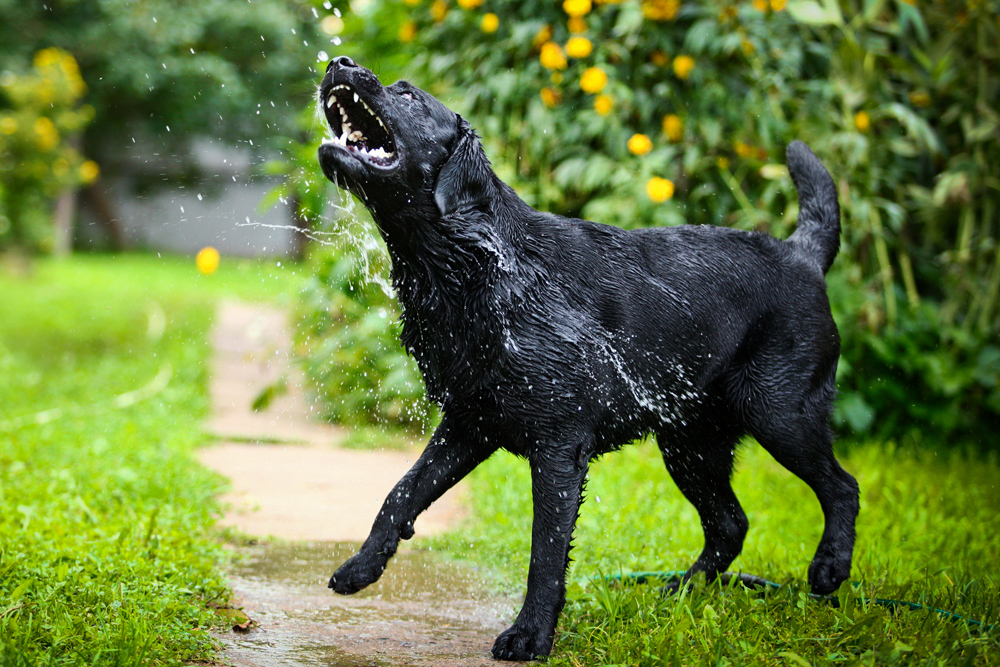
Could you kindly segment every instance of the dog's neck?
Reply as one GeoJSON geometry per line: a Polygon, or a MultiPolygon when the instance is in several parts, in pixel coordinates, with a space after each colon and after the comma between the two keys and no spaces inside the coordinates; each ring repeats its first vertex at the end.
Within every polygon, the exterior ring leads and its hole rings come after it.
{"type": "Polygon", "coordinates": [[[461,294],[478,285],[485,287],[498,279],[502,273],[514,270],[519,258],[514,249],[524,247],[524,222],[536,212],[518,197],[514,191],[495,175],[478,138],[465,121],[460,119],[462,131],[447,162],[423,185],[423,196],[407,205],[372,209],[392,259],[394,278],[405,306],[417,305],[406,301],[424,291],[461,294]]]}
{"type": "Polygon", "coordinates": [[[445,403],[444,387],[463,386],[454,377],[491,361],[482,357],[503,348],[495,339],[503,335],[504,323],[500,320],[498,300],[504,298],[504,283],[522,285],[523,281],[512,279],[518,274],[530,271],[530,242],[526,242],[525,222],[538,214],[495,175],[477,140],[460,166],[461,183],[437,183],[438,193],[444,186],[464,189],[459,195],[436,196],[436,207],[406,207],[387,212],[375,212],[392,260],[392,278],[403,312],[403,344],[418,362],[432,400],[445,403]],[[470,344],[459,349],[451,342],[459,336],[470,344]],[[461,354],[476,355],[477,359],[464,359],[461,354]]]}

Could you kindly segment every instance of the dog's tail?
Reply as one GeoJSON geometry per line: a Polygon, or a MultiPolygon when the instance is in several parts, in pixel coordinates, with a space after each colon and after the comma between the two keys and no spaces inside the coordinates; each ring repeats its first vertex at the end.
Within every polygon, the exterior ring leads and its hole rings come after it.
{"type": "Polygon", "coordinates": [[[799,197],[799,212],[796,231],[788,238],[788,242],[816,262],[825,274],[830,267],[839,249],[840,225],[840,212],[836,187],[829,173],[805,143],[796,140],[789,144],[786,151],[788,168],[799,197]]]}

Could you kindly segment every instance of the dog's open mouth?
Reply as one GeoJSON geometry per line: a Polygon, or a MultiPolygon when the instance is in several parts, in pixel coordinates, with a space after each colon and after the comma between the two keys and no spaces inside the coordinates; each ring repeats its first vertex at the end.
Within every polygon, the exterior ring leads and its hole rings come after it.
{"type": "Polygon", "coordinates": [[[382,167],[392,166],[396,159],[396,147],[392,136],[381,119],[351,86],[341,84],[329,89],[323,102],[326,117],[334,137],[326,139],[323,143],[338,146],[374,165],[382,167]]]}

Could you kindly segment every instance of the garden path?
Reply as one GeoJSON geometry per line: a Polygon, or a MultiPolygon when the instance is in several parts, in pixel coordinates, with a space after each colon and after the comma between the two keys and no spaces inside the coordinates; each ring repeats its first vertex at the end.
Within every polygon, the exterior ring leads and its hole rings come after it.
{"type": "MultiPolygon", "coordinates": [[[[286,314],[276,307],[223,300],[219,306],[212,338],[214,352],[210,388],[212,412],[206,429],[220,441],[199,453],[202,462],[232,480],[232,490],[222,498],[232,509],[221,522],[249,534],[303,540],[359,541],[365,538],[385,496],[415,461],[415,452],[346,450],[336,447],[345,435],[344,430],[309,418],[314,411],[303,395],[301,378],[291,362],[291,337],[286,314]],[[285,377],[288,391],[274,398],[263,411],[255,412],[251,407],[256,397],[285,377]]],[[[446,494],[418,519],[415,527],[418,535],[434,534],[450,526],[460,515],[460,486],[446,494]]]]}
{"type": "MultiPolygon", "coordinates": [[[[291,341],[286,314],[277,308],[224,300],[219,306],[212,339],[214,357],[211,368],[212,414],[206,427],[219,441],[198,453],[203,463],[231,479],[231,491],[222,498],[231,508],[221,522],[248,534],[284,538],[239,548],[243,557],[228,575],[236,603],[252,621],[249,629],[236,625],[233,632],[220,634],[226,664],[238,667],[306,667],[364,667],[410,665],[446,667],[480,667],[492,664],[488,650],[498,632],[504,629],[516,610],[514,600],[491,595],[473,567],[457,563],[442,563],[432,553],[403,546],[379,582],[352,597],[335,596],[324,586],[334,567],[351,555],[365,538],[384,497],[413,462],[414,453],[338,449],[344,430],[310,420],[312,410],[302,395],[302,382],[290,361],[291,341]],[[284,376],[289,389],[258,413],[250,409],[254,399],[284,376]]],[[[443,530],[461,516],[460,486],[446,494],[416,521],[417,538],[443,530]]]]}

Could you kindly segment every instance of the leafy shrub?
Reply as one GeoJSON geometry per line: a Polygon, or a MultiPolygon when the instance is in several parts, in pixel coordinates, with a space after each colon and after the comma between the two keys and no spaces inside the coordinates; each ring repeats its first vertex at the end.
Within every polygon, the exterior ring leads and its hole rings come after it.
{"type": "Polygon", "coordinates": [[[795,222],[797,202],[783,162],[784,145],[798,137],[811,144],[837,178],[844,218],[843,250],[829,278],[831,298],[844,342],[837,423],[847,432],[987,443],[1000,422],[1000,248],[996,226],[1000,177],[1000,76],[989,65],[1000,54],[1000,1],[942,1],[918,6],[907,1],[756,0],[752,2],[652,0],[538,2],[534,0],[373,0],[347,19],[346,51],[369,65],[378,52],[383,79],[401,72],[442,97],[460,96],[456,103],[483,135],[498,172],[537,208],[631,227],[685,223],[720,224],[788,236],[795,222]],[[385,37],[394,31],[399,40],[394,47],[385,37]]]}
{"type": "Polygon", "coordinates": [[[47,48],[35,54],[32,71],[22,74],[6,71],[0,72],[0,247],[17,246],[26,249],[50,249],[52,242],[51,227],[54,197],[64,188],[94,181],[98,174],[97,164],[85,159],[74,146],[74,140],[93,117],[93,107],[77,105],[87,90],[73,55],[56,48],[47,48]]]}
{"type": "Polygon", "coordinates": [[[400,343],[399,310],[388,283],[378,277],[386,272],[386,257],[375,250],[374,239],[360,232],[358,238],[369,240],[355,250],[322,248],[313,253],[311,259],[315,266],[314,275],[302,291],[303,316],[299,328],[299,353],[314,393],[320,398],[324,418],[342,424],[357,426],[387,423],[415,430],[426,430],[435,417],[434,407],[424,398],[424,386],[414,361],[407,356],[400,343]]]}

